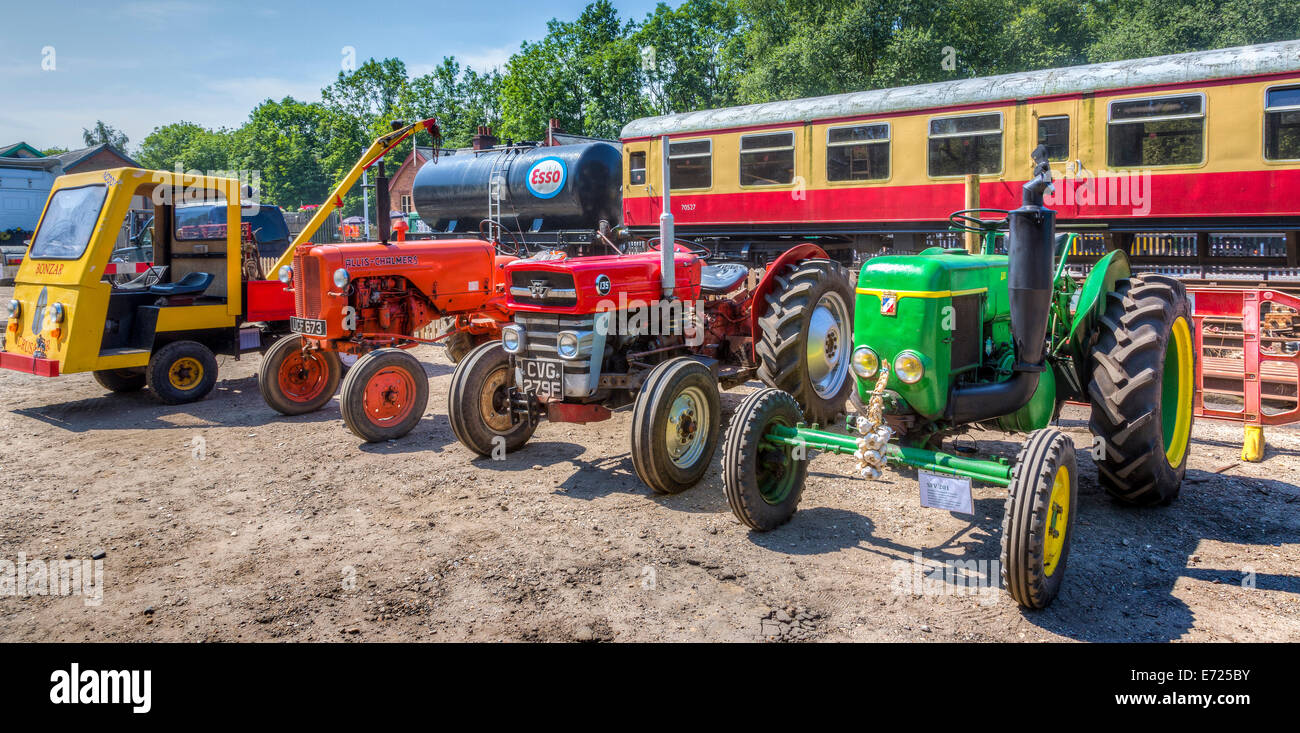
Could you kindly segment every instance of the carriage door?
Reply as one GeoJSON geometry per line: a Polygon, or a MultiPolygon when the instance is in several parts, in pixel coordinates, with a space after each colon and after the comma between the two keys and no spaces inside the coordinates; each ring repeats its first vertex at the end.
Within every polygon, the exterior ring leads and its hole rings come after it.
{"type": "Polygon", "coordinates": [[[1055,190],[1046,200],[1048,206],[1057,211],[1059,219],[1070,219],[1076,217],[1078,211],[1074,194],[1080,172],[1079,132],[1078,105],[1076,100],[1065,100],[1030,104],[1026,130],[1020,138],[1026,166],[1028,165],[1028,155],[1040,144],[1046,146],[1053,175],[1055,190]]]}

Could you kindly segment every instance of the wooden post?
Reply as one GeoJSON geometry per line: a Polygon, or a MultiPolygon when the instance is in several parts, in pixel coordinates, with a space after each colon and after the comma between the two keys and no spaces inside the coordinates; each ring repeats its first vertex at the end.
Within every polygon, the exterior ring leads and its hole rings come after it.
{"type": "MultiPolygon", "coordinates": [[[[967,174],[965,178],[965,209],[980,209],[980,187],[978,174],[967,174]]],[[[974,232],[964,232],[965,248],[970,254],[980,254],[982,245],[980,235],[974,232]]]]}

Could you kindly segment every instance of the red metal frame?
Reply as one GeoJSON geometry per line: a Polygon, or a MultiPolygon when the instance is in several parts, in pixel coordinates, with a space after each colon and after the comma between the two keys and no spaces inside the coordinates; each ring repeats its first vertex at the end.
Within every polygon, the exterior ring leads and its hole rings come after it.
{"type": "Polygon", "coordinates": [[[1263,303],[1274,303],[1300,311],[1300,298],[1273,290],[1206,287],[1195,287],[1188,290],[1193,299],[1193,311],[1196,364],[1196,390],[1194,400],[1195,415],[1199,417],[1237,421],[1253,425],[1279,425],[1300,422],[1300,400],[1291,411],[1275,414],[1265,414],[1262,409],[1262,386],[1261,362],[1281,362],[1295,365],[1296,394],[1300,396],[1300,354],[1261,354],[1260,314],[1263,303]],[[1243,410],[1239,412],[1208,407],[1204,403],[1204,328],[1206,318],[1221,318],[1240,319],[1242,327],[1243,372],[1242,377],[1243,410]]]}

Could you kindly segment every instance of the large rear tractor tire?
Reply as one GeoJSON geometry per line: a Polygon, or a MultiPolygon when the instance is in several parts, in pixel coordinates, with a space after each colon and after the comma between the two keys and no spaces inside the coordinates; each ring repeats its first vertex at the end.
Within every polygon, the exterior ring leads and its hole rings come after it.
{"type": "Polygon", "coordinates": [[[702,479],[716,450],[721,420],[720,396],[717,381],[710,369],[691,357],[676,357],[658,365],[649,374],[635,402],[632,419],[631,453],[636,474],[657,494],[676,494],[692,487],[702,479]]]}
{"type": "Polygon", "coordinates": [[[1163,276],[1146,273],[1118,283],[1115,291],[1107,294],[1107,305],[1092,352],[1092,379],[1089,390],[1092,405],[1090,427],[1095,439],[1094,456],[1102,487],[1119,502],[1132,505],[1168,504],[1178,495],[1185,472],[1193,420],[1195,352],[1190,305],[1182,282],[1163,276]]]}
{"type": "Polygon", "coordinates": [[[453,374],[448,403],[448,416],[454,433],[460,442],[475,453],[487,457],[515,451],[525,445],[535,431],[536,425],[526,420],[512,421],[509,390],[512,384],[509,357],[498,341],[491,341],[474,349],[460,361],[453,374]]]}
{"type": "Polygon", "coordinates": [[[807,456],[797,456],[793,447],[773,444],[763,438],[775,424],[793,428],[804,420],[802,412],[793,397],[781,390],[764,389],[747,396],[733,415],[724,440],[723,469],[724,491],[733,512],[742,523],[756,530],[768,531],[786,523],[794,514],[801,498],[808,471],[807,456]]]}
{"type": "Polygon", "coordinates": [[[453,364],[457,364],[473,349],[494,339],[487,334],[472,334],[462,331],[457,331],[449,336],[445,341],[446,354],[453,364]]]}
{"type": "Polygon", "coordinates": [[[348,372],[344,379],[340,395],[340,408],[346,425],[354,434],[368,442],[378,442],[397,439],[406,435],[419,423],[427,406],[429,388],[428,379],[420,362],[407,352],[397,348],[385,348],[373,351],[361,357],[348,372]]]}
{"type": "Polygon", "coordinates": [[[258,385],[265,402],[283,415],[299,415],[319,410],[331,400],[338,389],[343,370],[337,352],[315,349],[303,350],[303,337],[291,335],[276,341],[263,357],[261,368],[258,375],[258,385]]]}
{"type": "Polygon", "coordinates": [[[776,277],[777,286],[766,295],[766,310],[759,320],[760,331],[755,349],[760,362],[757,375],[767,385],[787,392],[797,400],[809,422],[830,426],[842,415],[853,385],[849,369],[852,345],[854,289],[842,267],[833,260],[811,259],[790,266],[776,277]]]}
{"type": "Polygon", "coordinates": [[[144,388],[147,382],[146,370],[138,368],[101,370],[93,372],[94,379],[104,388],[112,392],[125,393],[138,391],[144,388]]]}
{"type": "Polygon", "coordinates": [[[1019,453],[1006,499],[1002,529],[1001,568],[1003,584],[1011,596],[1024,608],[1038,609],[1047,607],[1059,593],[1066,567],[1077,507],[1077,467],[1075,450],[1067,435],[1053,429],[1041,429],[1032,434],[1019,453]]]}
{"type": "Polygon", "coordinates": [[[206,345],[193,341],[177,341],[166,344],[152,354],[146,372],[148,387],[163,404],[174,405],[191,403],[202,399],[208,395],[215,386],[218,368],[214,354],[206,345]]]}

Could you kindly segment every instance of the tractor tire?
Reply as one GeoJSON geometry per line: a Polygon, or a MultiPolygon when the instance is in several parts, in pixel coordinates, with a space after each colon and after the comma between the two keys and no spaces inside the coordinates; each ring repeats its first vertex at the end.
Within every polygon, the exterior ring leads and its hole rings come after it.
{"type": "Polygon", "coordinates": [[[1090,429],[1094,437],[1094,456],[1102,487],[1120,503],[1132,505],[1168,504],[1178,495],[1185,472],[1193,418],[1195,359],[1191,312],[1184,287],[1178,280],[1159,275],[1135,275],[1108,294],[1107,308],[1100,321],[1092,352],[1092,378],[1089,388],[1091,407],[1090,429]]]}
{"type": "Polygon", "coordinates": [[[632,417],[631,455],[637,475],[657,494],[677,494],[699,483],[707,471],[716,449],[721,420],[720,396],[717,381],[710,369],[691,357],[676,357],[659,364],[650,372],[635,402],[632,417]]]}
{"type": "Polygon", "coordinates": [[[764,440],[765,433],[775,424],[793,427],[804,421],[803,414],[794,398],[784,391],[769,388],[758,391],[745,398],[732,417],[724,439],[723,470],[724,493],[735,516],[745,525],[759,531],[768,531],[785,524],[795,513],[805,485],[808,469],[807,458],[794,455],[794,448],[776,446],[764,440]]]}
{"type": "Polygon", "coordinates": [[[170,405],[191,403],[202,399],[208,395],[215,386],[218,368],[214,353],[207,346],[194,341],[177,341],[166,344],[153,353],[146,369],[146,380],[149,388],[162,403],[170,405]]]}
{"type": "Polygon", "coordinates": [[[340,395],[340,408],[345,424],[357,436],[368,442],[395,440],[406,435],[419,423],[427,406],[429,389],[428,379],[420,362],[407,352],[397,348],[383,348],[371,352],[359,358],[344,378],[340,395]]]}
{"type": "Polygon", "coordinates": [[[448,414],[454,435],[463,445],[481,456],[492,457],[495,451],[513,452],[526,444],[536,430],[536,425],[523,420],[517,423],[512,422],[509,399],[509,390],[512,384],[509,357],[498,341],[491,341],[471,350],[457,366],[453,374],[448,403],[448,414]]]}
{"type": "Polygon", "coordinates": [[[104,388],[112,392],[123,393],[135,392],[145,388],[147,381],[146,371],[138,368],[101,370],[93,372],[94,379],[104,388]]]}
{"type": "Polygon", "coordinates": [[[471,350],[493,339],[486,334],[472,334],[462,331],[457,331],[447,338],[445,342],[446,354],[453,364],[458,364],[471,350]]]}
{"type": "Polygon", "coordinates": [[[1013,469],[1002,524],[1001,571],[1003,585],[1016,602],[1025,608],[1040,609],[1049,605],[1059,592],[1065,572],[1077,507],[1077,466],[1074,445],[1066,435],[1054,429],[1041,429],[1034,432],[1022,448],[1013,469]]]}
{"type": "Polygon", "coordinates": [[[758,376],[764,384],[787,392],[796,399],[810,423],[831,426],[844,412],[846,402],[853,388],[850,366],[852,347],[854,289],[840,264],[832,260],[812,259],[790,266],[776,277],[777,286],[766,295],[766,311],[760,318],[755,350],[759,360],[758,376]]]}
{"type": "Polygon", "coordinates": [[[262,365],[258,375],[259,390],[265,402],[279,413],[290,416],[303,414],[321,409],[332,400],[338,389],[343,371],[339,356],[336,352],[317,349],[303,350],[303,337],[291,335],[276,341],[262,358],[262,365]]]}

